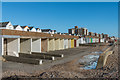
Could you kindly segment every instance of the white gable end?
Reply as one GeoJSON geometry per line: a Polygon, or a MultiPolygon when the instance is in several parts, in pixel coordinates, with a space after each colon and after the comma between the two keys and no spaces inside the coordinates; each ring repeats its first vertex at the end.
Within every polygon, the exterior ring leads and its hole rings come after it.
{"type": "Polygon", "coordinates": [[[41,29],[38,29],[37,32],[41,32],[41,29]]]}
{"type": "Polygon", "coordinates": [[[28,31],[29,29],[30,28],[26,27],[25,26],[24,31],[28,31]]]}
{"type": "Polygon", "coordinates": [[[37,29],[33,28],[32,27],[31,32],[36,32],[36,30],[37,29]]]}
{"type": "Polygon", "coordinates": [[[23,30],[19,24],[15,29],[16,30],[21,30],[22,31],[23,30]]]}
{"type": "Polygon", "coordinates": [[[10,21],[6,26],[6,29],[14,29],[12,24],[11,23],[10,21]]]}

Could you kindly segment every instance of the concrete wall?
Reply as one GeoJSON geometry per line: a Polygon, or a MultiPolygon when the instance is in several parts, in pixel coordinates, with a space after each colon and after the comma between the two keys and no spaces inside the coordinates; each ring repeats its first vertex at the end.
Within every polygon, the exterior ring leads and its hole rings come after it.
{"type": "Polygon", "coordinates": [[[106,65],[107,57],[113,53],[113,51],[109,51],[114,47],[112,46],[108,48],[101,54],[100,54],[96,68],[98,68],[96,69],[104,67],[105,63],[106,65]]]}
{"type": "Polygon", "coordinates": [[[49,47],[48,49],[49,43],[49,42],[47,38],[43,39],[41,39],[41,52],[48,52],[48,51],[49,47]]]}
{"type": "Polygon", "coordinates": [[[32,52],[41,52],[41,39],[39,38],[35,39],[32,39],[32,52]]]}
{"type": "Polygon", "coordinates": [[[20,52],[22,53],[26,53],[31,54],[32,46],[32,39],[30,38],[28,39],[20,39],[20,52]]]}
{"type": "Polygon", "coordinates": [[[55,50],[59,50],[60,39],[55,39],[55,50]]]}
{"type": "Polygon", "coordinates": [[[71,39],[71,48],[74,48],[74,39],[71,39]]]}
{"type": "Polygon", "coordinates": [[[59,46],[60,44],[59,48],[60,46],[60,50],[63,49],[64,49],[64,39],[60,39],[60,43],[59,46]]]}
{"type": "Polygon", "coordinates": [[[67,49],[68,47],[68,39],[64,39],[64,49],[67,49]]]}
{"type": "Polygon", "coordinates": [[[0,56],[4,55],[4,49],[3,46],[4,48],[3,42],[4,44],[4,40],[3,37],[0,37],[0,56]]]}
{"type": "Polygon", "coordinates": [[[49,39],[49,50],[47,51],[54,51],[55,49],[55,39],[49,39]]]}
{"type": "Polygon", "coordinates": [[[7,52],[7,55],[14,56],[18,56],[18,54],[20,51],[20,38],[7,38],[6,41],[7,39],[7,43],[4,45],[8,44],[7,45],[6,47],[8,48],[3,47],[7,50],[3,50],[7,52]]]}
{"type": "Polygon", "coordinates": [[[68,39],[68,48],[71,48],[71,39],[68,39]]]}

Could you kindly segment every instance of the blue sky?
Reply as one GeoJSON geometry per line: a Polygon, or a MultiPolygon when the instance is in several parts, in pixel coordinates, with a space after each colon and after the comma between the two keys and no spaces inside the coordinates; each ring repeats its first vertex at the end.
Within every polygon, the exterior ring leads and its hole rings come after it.
{"type": "Polygon", "coordinates": [[[0,0],[3,2],[116,2],[120,1],[120,0],[0,0]]]}
{"type": "Polygon", "coordinates": [[[2,5],[2,20],[5,21],[10,21],[13,23],[11,24],[28,25],[32,25],[36,27],[42,28],[48,28],[57,30],[59,32],[68,32],[69,27],[70,28],[72,28],[75,26],[89,28],[87,29],[91,32],[104,33],[108,34],[112,36],[117,36],[118,34],[118,3],[116,2],[3,2],[2,5]]]}

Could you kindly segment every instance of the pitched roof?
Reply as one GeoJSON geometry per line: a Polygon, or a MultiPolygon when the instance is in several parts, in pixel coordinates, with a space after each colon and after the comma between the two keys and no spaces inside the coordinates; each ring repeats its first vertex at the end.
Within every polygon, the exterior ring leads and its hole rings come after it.
{"type": "Polygon", "coordinates": [[[33,30],[31,29],[35,27],[29,27],[30,30],[33,30]]]}
{"type": "Polygon", "coordinates": [[[39,29],[41,28],[37,28],[35,29],[39,29]]]}
{"type": "Polygon", "coordinates": [[[50,29],[42,29],[41,28],[42,32],[47,32],[52,30],[50,29]]]}
{"type": "Polygon", "coordinates": [[[19,25],[13,25],[14,29],[19,25]]]}
{"type": "Polygon", "coordinates": [[[0,27],[6,27],[6,25],[10,22],[0,22],[0,27]]]}
{"type": "Polygon", "coordinates": [[[27,26],[22,26],[20,27],[25,28],[27,26]]]}
{"type": "Polygon", "coordinates": [[[39,29],[41,28],[36,28],[36,30],[39,29]]]}

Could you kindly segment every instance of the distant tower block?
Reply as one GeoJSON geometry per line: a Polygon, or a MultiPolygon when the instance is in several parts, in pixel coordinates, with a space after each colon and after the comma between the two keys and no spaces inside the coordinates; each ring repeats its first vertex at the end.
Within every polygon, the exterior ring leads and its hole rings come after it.
{"type": "Polygon", "coordinates": [[[75,26],[75,28],[78,28],[78,26],[75,26]]]}

